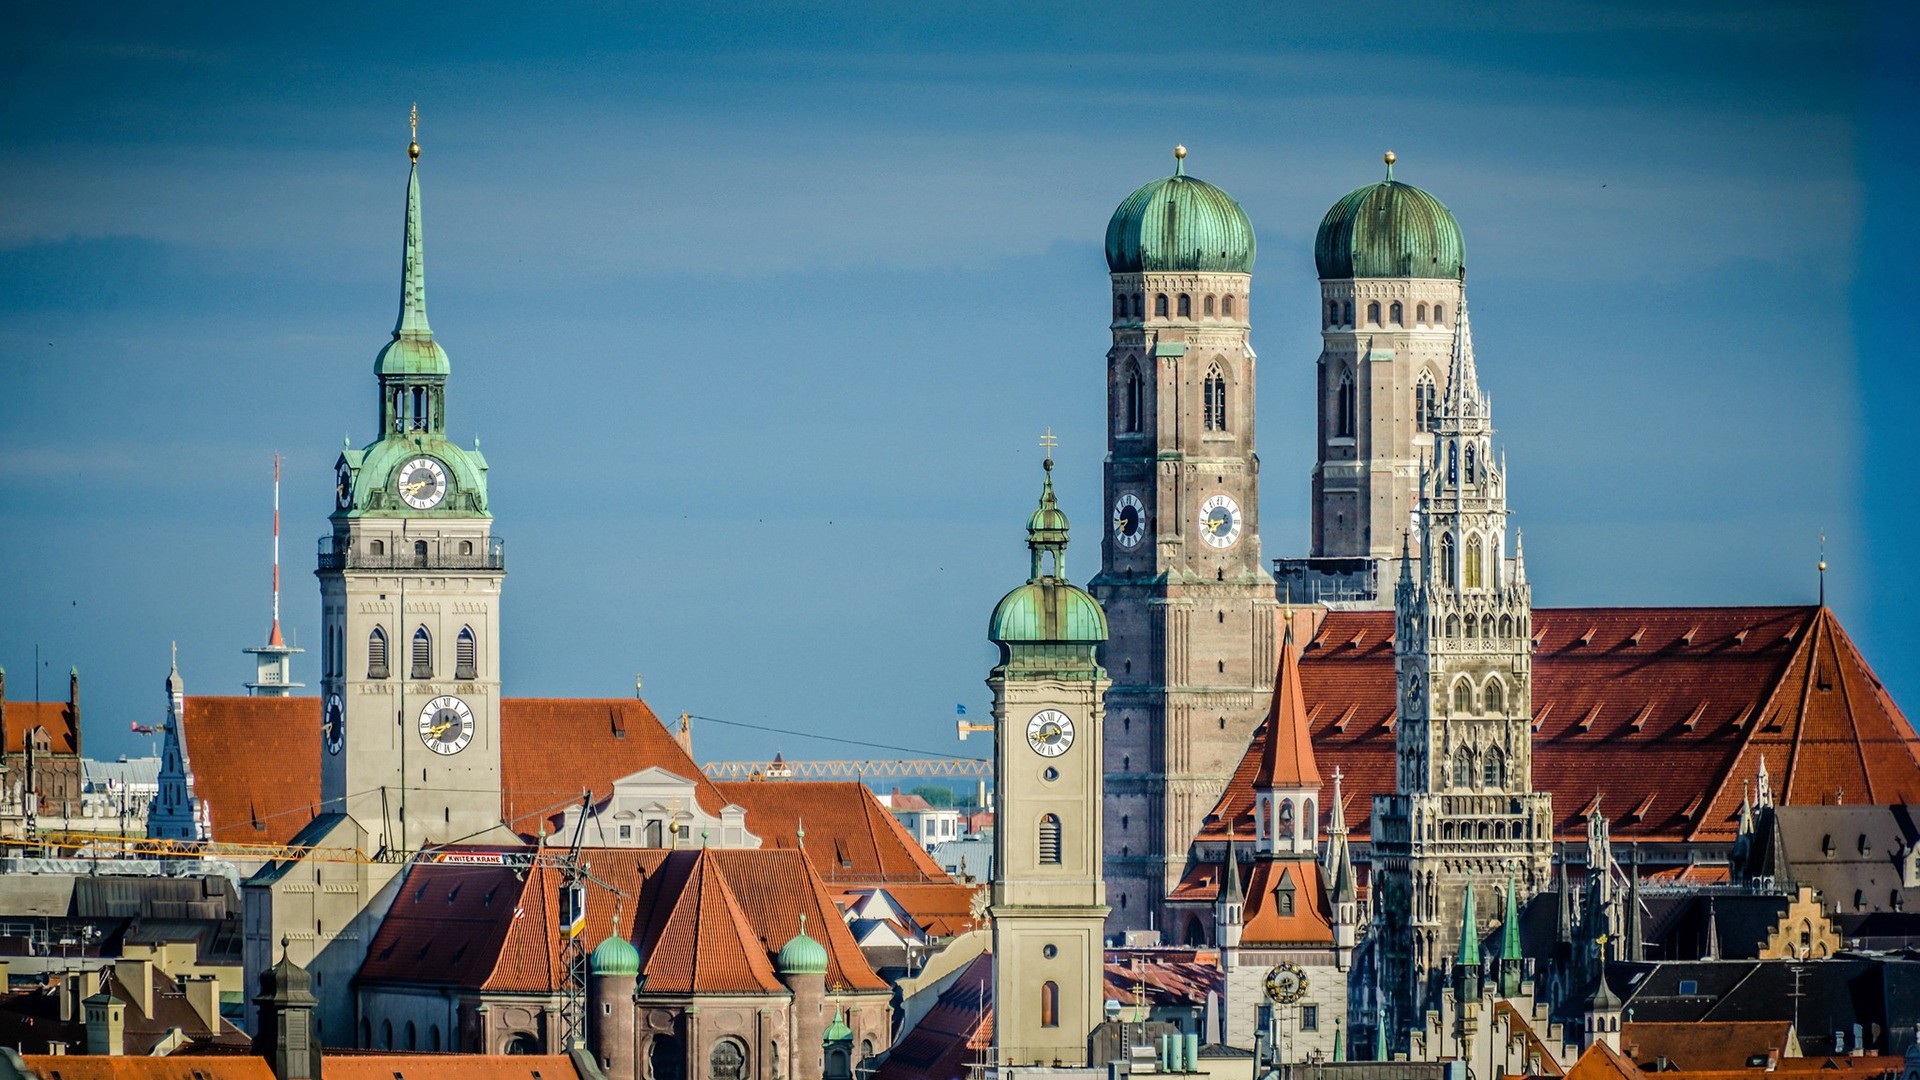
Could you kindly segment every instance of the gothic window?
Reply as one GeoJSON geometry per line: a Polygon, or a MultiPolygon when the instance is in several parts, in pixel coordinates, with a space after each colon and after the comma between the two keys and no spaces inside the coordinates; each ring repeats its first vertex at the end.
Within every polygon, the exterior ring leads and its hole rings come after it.
{"type": "Polygon", "coordinates": [[[1368,303],[1367,310],[1367,321],[1369,325],[1377,326],[1380,325],[1380,304],[1376,301],[1368,303]]]}
{"type": "Polygon", "coordinates": [[[1340,321],[1339,316],[1340,305],[1338,301],[1329,301],[1327,307],[1327,323],[1330,327],[1339,325],[1340,321]]]}
{"type": "Polygon", "coordinates": [[[1447,470],[1447,483],[1451,485],[1458,483],[1458,444],[1450,441],[1448,445],[1447,470]]]}
{"type": "Polygon", "coordinates": [[[1342,313],[1340,321],[1342,325],[1351,326],[1353,323],[1353,309],[1351,300],[1342,302],[1342,313]]]}
{"type": "Polygon", "coordinates": [[[1511,638],[1513,631],[1513,625],[1511,617],[1503,615],[1500,619],[1499,624],[1499,635],[1502,640],[1511,638]]]}
{"type": "Polygon", "coordinates": [[[1437,426],[1438,396],[1437,386],[1429,373],[1423,372],[1420,377],[1416,386],[1415,416],[1417,430],[1431,433],[1437,426]]]}
{"type": "Polygon", "coordinates": [[[1404,311],[1403,306],[1400,302],[1396,301],[1390,305],[1390,315],[1392,324],[1396,326],[1400,326],[1404,325],[1404,311]]]}
{"type": "Polygon", "coordinates": [[[388,650],[388,639],[382,628],[376,626],[369,634],[368,645],[368,679],[385,679],[389,677],[388,650]]]}
{"type": "Polygon", "coordinates": [[[1454,686],[1452,707],[1455,714],[1463,715],[1471,713],[1473,708],[1473,691],[1471,685],[1463,679],[1454,686]]]}
{"type": "Polygon", "coordinates": [[[1203,314],[1208,317],[1214,316],[1215,312],[1215,296],[1209,295],[1204,298],[1203,309],[1203,314]]]}
{"type": "Polygon", "coordinates": [[[1061,865],[1061,821],[1057,815],[1049,813],[1040,819],[1038,839],[1039,863],[1043,865],[1061,865]]]}
{"type": "Polygon", "coordinates": [[[1484,710],[1491,714],[1502,714],[1505,710],[1505,696],[1503,686],[1497,677],[1489,679],[1484,691],[1484,710]]]}
{"type": "Polygon", "coordinates": [[[385,1020],[382,1026],[382,1049],[393,1049],[393,1030],[391,1020],[385,1020]]]}
{"type": "Polygon", "coordinates": [[[1177,299],[1177,309],[1179,317],[1190,317],[1192,313],[1191,299],[1189,294],[1181,293],[1177,299]]]}
{"type": "Polygon", "coordinates": [[[1497,747],[1489,747],[1485,756],[1482,770],[1484,787],[1498,789],[1505,787],[1505,773],[1503,755],[1497,747]]]}
{"type": "Polygon", "coordinates": [[[1128,432],[1138,432],[1142,430],[1144,417],[1144,382],[1137,368],[1129,361],[1124,383],[1124,430],[1128,432]]]}
{"type": "Polygon", "coordinates": [[[412,640],[411,649],[411,678],[418,680],[433,678],[431,637],[424,625],[417,628],[412,640]]]}
{"type": "Polygon", "coordinates": [[[1463,748],[1456,751],[1453,760],[1453,773],[1452,782],[1455,787],[1465,788],[1471,786],[1472,772],[1472,763],[1471,758],[1467,750],[1463,748]]]}
{"type": "Polygon", "coordinates": [[[1050,981],[1042,983],[1040,994],[1040,1026],[1047,1028],[1058,1027],[1060,1022],[1059,1013],[1059,988],[1057,983],[1050,981]]]}
{"type": "Polygon", "coordinates": [[[1216,364],[1210,367],[1205,379],[1204,396],[1204,425],[1207,431],[1227,431],[1227,384],[1219,366],[1216,364]]]}
{"type": "Polygon", "coordinates": [[[1468,539],[1465,550],[1465,586],[1469,588],[1478,588],[1482,586],[1482,562],[1483,546],[1481,537],[1475,536],[1468,539]]]}
{"type": "Polygon", "coordinates": [[[462,627],[456,642],[456,667],[455,678],[470,680],[476,678],[476,644],[474,635],[470,627],[462,627]]]}
{"type": "Polygon", "coordinates": [[[1343,369],[1336,389],[1336,405],[1335,432],[1338,437],[1349,438],[1354,437],[1356,424],[1356,413],[1355,390],[1352,374],[1349,370],[1343,369]]]}
{"type": "Polygon", "coordinates": [[[1307,834],[1310,838],[1314,835],[1317,824],[1316,808],[1313,799],[1307,799],[1303,805],[1303,818],[1306,824],[1307,834]]]}
{"type": "Polygon", "coordinates": [[[1293,802],[1289,799],[1282,799],[1276,816],[1275,835],[1276,839],[1291,840],[1295,834],[1295,811],[1293,802]]]}
{"type": "MultiPolygon", "coordinates": [[[[1444,584],[1452,586],[1455,576],[1456,557],[1454,541],[1451,534],[1443,534],[1439,544],[1440,560],[1440,578],[1444,584]]],[[[1450,618],[1448,636],[1452,636],[1453,630],[1450,618]]]]}
{"type": "Polygon", "coordinates": [[[1424,303],[1420,303],[1416,310],[1416,323],[1422,325],[1426,324],[1427,320],[1428,306],[1424,303]]]}
{"type": "Polygon", "coordinates": [[[1155,309],[1154,314],[1158,317],[1166,317],[1168,313],[1168,297],[1164,294],[1156,294],[1155,301],[1155,309]]]}
{"type": "Polygon", "coordinates": [[[1143,299],[1142,294],[1133,294],[1131,301],[1131,313],[1133,317],[1137,319],[1142,317],[1144,313],[1143,308],[1143,299]]]}
{"type": "Polygon", "coordinates": [[[1472,486],[1477,482],[1476,457],[1476,447],[1470,443],[1465,448],[1465,483],[1472,486]]]}
{"type": "Polygon", "coordinates": [[[1279,915],[1288,916],[1295,914],[1295,892],[1288,882],[1274,892],[1279,915]]]}
{"type": "Polygon", "coordinates": [[[1113,313],[1116,319],[1125,317],[1127,310],[1127,302],[1125,294],[1117,294],[1114,298],[1113,313]]]}
{"type": "Polygon", "coordinates": [[[1436,304],[1433,309],[1433,325],[1440,326],[1444,325],[1444,306],[1436,304]]]}
{"type": "Polygon", "coordinates": [[[1234,315],[1234,304],[1233,297],[1229,295],[1222,298],[1222,311],[1224,316],[1231,317],[1234,315]]]}
{"type": "Polygon", "coordinates": [[[1478,620],[1476,616],[1470,613],[1465,617],[1464,624],[1464,638],[1469,641],[1477,639],[1478,634],[1478,620]]]}

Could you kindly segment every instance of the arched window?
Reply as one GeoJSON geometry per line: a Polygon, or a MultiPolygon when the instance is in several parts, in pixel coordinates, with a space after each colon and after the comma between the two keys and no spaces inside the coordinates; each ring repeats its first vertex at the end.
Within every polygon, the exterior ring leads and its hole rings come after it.
{"type": "Polygon", "coordinates": [[[1455,685],[1453,692],[1452,710],[1455,714],[1462,715],[1470,714],[1473,710],[1473,691],[1470,683],[1463,679],[1455,685]]]}
{"type": "Polygon", "coordinates": [[[1040,1026],[1047,1028],[1058,1027],[1060,1022],[1059,1011],[1059,988],[1057,983],[1050,981],[1042,983],[1040,994],[1040,1026]]]}
{"type": "Polygon", "coordinates": [[[1368,302],[1367,311],[1367,321],[1369,325],[1377,326],[1380,325],[1380,306],[1378,301],[1368,302]]]}
{"type": "Polygon", "coordinates": [[[1415,414],[1417,430],[1430,433],[1437,427],[1438,393],[1437,387],[1430,373],[1422,372],[1416,386],[1415,414]]]}
{"type": "Polygon", "coordinates": [[[1222,372],[1217,363],[1210,367],[1205,380],[1204,395],[1204,425],[1207,431],[1227,431],[1227,385],[1222,372]]]}
{"type": "Polygon", "coordinates": [[[1282,799],[1280,803],[1276,814],[1275,829],[1275,838],[1291,840],[1295,833],[1295,811],[1293,802],[1289,799],[1282,799]]]}
{"type": "Polygon", "coordinates": [[[1455,787],[1470,787],[1472,776],[1472,762],[1469,752],[1464,748],[1456,749],[1453,760],[1452,782],[1455,787]]]}
{"type": "Polygon", "coordinates": [[[1468,539],[1465,551],[1465,588],[1478,588],[1482,586],[1482,542],[1481,537],[1475,536],[1468,539]]]}
{"type": "Polygon", "coordinates": [[[1443,583],[1450,586],[1454,583],[1455,577],[1456,554],[1453,537],[1450,533],[1442,535],[1439,545],[1440,559],[1440,578],[1443,583]]]}
{"type": "Polygon", "coordinates": [[[1351,371],[1342,369],[1336,392],[1336,403],[1335,432],[1338,437],[1349,438],[1354,437],[1356,425],[1356,407],[1354,382],[1351,371]]]}
{"type": "Polygon", "coordinates": [[[1114,298],[1113,309],[1115,319],[1124,318],[1127,312],[1127,302],[1125,294],[1116,294],[1114,298]]]}
{"type": "Polygon", "coordinates": [[[1142,430],[1144,418],[1144,382],[1138,369],[1129,361],[1125,377],[1123,429],[1128,432],[1138,432],[1142,430]]]}
{"type": "Polygon", "coordinates": [[[1449,639],[1458,637],[1460,633],[1460,624],[1458,616],[1448,615],[1445,626],[1445,637],[1449,639]]]}
{"type": "Polygon", "coordinates": [[[658,1034],[653,1037],[649,1051],[650,1074],[653,1080],[684,1080],[686,1071],[684,1050],[681,1042],[672,1035],[658,1034]]]}
{"type": "Polygon", "coordinates": [[[1505,786],[1505,775],[1503,753],[1496,747],[1489,747],[1485,754],[1482,767],[1483,783],[1485,787],[1497,789],[1505,786]]]}
{"type": "Polygon", "coordinates": [[[716,1043],[710,1053],[710,1077],[714,1080],[745,1080],[747,1073],[747,1058],[744,1044],[735,1039],[725,1038],[716,1043]]]}
{"type": "Polygon", "coordinates": [[[1470,442],[1465,449],[1465,484],[1472,485],[1477,484],[1476,453],[1476,446],[1470,442]]]}
{"type": "Polygon", "coordinates": [[[393,1049],[393,1030],[391,1020],[384,1020],[382,1026],[382,1049],[393,1049]]]}
{"type": "Polygon", "coordinates": [[[1234,301],[1233,296],[1229,295],[1222,298],[1222,311],[1224,316],[1231,317],[1234,315],[1234,301]]]}
{"type": "Polygon", "coordinates": [[[1404,325],[1403,304],[1395,300],[1390,307],[1390,316],[1392,324],[1396,326],[1404,325]]]}
{"type": "Polygon", "coordinates": [[[461,556],[470,556],[475,552],[472,540],[461,540],[459,548],[461,556]]]}
{"type": "Polygon", "coordinates": [[[1473,614],[1469,613],[1465,618],[1464,625],[1464,638],[1469,641],[1477,639],[1479,625],[1477,617],[1473,614]]]}
{"type": "Polygon", "coordinates": [[[1450,441],[1448,445],[1447,460],[1447,483],[1451,485],[1458,483],[1458,443],[1450,441]]]}
{"type": "Polygon", "coordinates": [[[1351,326],[1353,323],[1353,308],[1351,300],[1342,302],[1342,315],[1340,321],[1342,325],[1351,326]]]}
{"type": "Polygon", "coordinates": [[[1428,306],[1424,303],[1420,303],[1416,310],[1416,323],[1423,326],[1427,321],[1428,306]]]}
{"type": "Polygon", "coordinates": [[[416,565],[425,565],[427,559],[428,547],[425,540],[415,540],[413,547],[413,552],[416,565]]]}
{"type": "Polygon", "coordinates": [[[1168,314],[1168,297],[1164,294],[1156,294],[1154,314],[1158,317],[1166,317],[1168,314]]]}
{"type": "Polygon", "coordinates": [[[1499,637],[1504,640],[1511,637],[1513,632],[1513,624],[1510,616],[1503,615],[1500,619],[1499,626],[1499,637]]]}
{"type": "Polygon", "coordinates": [[[411,392],[412,396],[411,411],[412,427],[416,429],[422,429],[426,427],[426,389],[421,386],[414,386],[411,392]]]}
{"type": "Polygon", "coordinates": [[[1215,297],[1212,295],[1208,295],[1204,298],[1203,307],[1203,314],[1208,317],[1214,316],[1215,312],[1215,297]]]}
{"type": "Polygon", "coordinates": [[[1432,317],[1434,325],[1439,326],[1444,325],[1444,305],[1436,304],[1433,308],[1432,317]]]}
{"type": "Polygon", "coordinates": [[[369,633],[368,646],[368,679],[385,679],[389,677],[388,640],[383,628],[377,626],[369,633]]]}
{"type": "Polygon", "coordinates": [[[1190,317],[1192,313],[1191,297],[1187,293],[1180,293],[1177,299],[1177,309],[1179,317],[1190,317]]]}
{"type": "Polygon", "coordinates": [[[441,1033],[437,1024],[432,1024],[429,1029],[429,1049],[431,1052],[438,1053],[442,1050],[441,1039],[441,1033]]]}
{"type": "Polygon", "coordinates": [[[1498,678],[1494,677],[1488,680],[1483,693],[1484,711],[1490,714],[1500,714],[1505,712],[1505,696],[1503,687],[1498,678]]]}
{"type": "Polygon", "coordinates": [[[1307,838],[1312,839],[1316,833],[1318,817],[1314,800],[1308,799],[1303,802],[1303,819],[1305,823],[1307,838]]]}
{"type": "Polygon", "coordinates": [[[1329,301],[1327,305],[1327,314],[1326,319],[1328,326],[1336,326],[1340,324],[1339,312],[1340,312],[1340,303],[1337,301],[1329,301]]]}
{"type": "Polygon", "coordinates": [[[370,1020],[363,1017],[361,1024],[361,1044],[362,1048],[370,1049],[374,1048],[372,1041],[372,1030],[370,1020]]]}
{"type": "Polygon", "coordinates": [[[431,679],[433,674],[431,636],[423,624],[417,628],[412,640],[411,651],[411,678],[418,680],[431,679]]]}
{"type": "Polygon", "coordinates": [[[463,627],[459,633],[456,643],[456,667],[455,678],[469,680],[476,678],[476,644],[475,637],[470,627],[463,627]]]}
{"type": "Polygon", "coordinates": [[[1061,865],[1061,821],[1057,815],[1049,813],[1040,818],[1038,834],[1038,862],[1043,865],[1061,865]]]}
{"type": "Polygon", "coordinates": [[[386,552],[385,541],[381,539],[374,539],[370,541],[370,553],[375,556],[384,556],[386,552]]]}
{"type": "Polygon", "coordinates": [[[1131,301],[1131,313],[1133,317],[1137,319],[1142,317],[1144,313],[1143,308],[1143,298],[1142,294],[1133,294],[1131,301]]]}

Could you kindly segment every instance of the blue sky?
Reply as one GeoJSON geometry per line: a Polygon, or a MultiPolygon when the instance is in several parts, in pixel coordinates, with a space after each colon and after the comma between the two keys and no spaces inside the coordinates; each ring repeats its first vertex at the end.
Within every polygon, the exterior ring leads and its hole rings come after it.
{"type": "MultiPolygon", "coordinates": [[[[271,455],[284,454],[285,627],[298,642],[319,641],[312,543],[324,530],[339,440],[373,435],[373,361],[396,312],[408,104],[419,101],[430,314],[454,362],[450,429],[484,439],[498,530],[509,542],[502,660],[510,695],[622,696],[639,673],[656,708],[953,753],[953,704],[986,713],[987,613],[1026,572],[1021,526],[1037,492],[1040,430],[1059,432],[1059,489],[1078,527],[1068,566],[1084,580],[1097,566],[1107,282],[1099,246],[1111,208],[1189,145],[1189,169],[1239,198],[1260,234],[1254,305],[1266,555],[1305,553],[1316,303],[1309,244],[1327,205],[1380,173],[1380,153],[1454,209],[1466,234],[1479,363],[1501,427],[1538,604],[1806,603],[1815,597],[1818,536],[1828,534],[1828,598],[1900,703],[1920,700],[1914,612],[1911,343],[1881,313],[1911,306],[1912,15],[1827,4],[1374,5],[1333,12],[1296,5],[598,5],[335,5],[299,16],[262,7],[22,9],[0,62],[0,647],[12,698],[29,697],[36,642],[54,695],[69,664],[82,668],[91,752],[138,752],[126,724],[159,717],[170,641],[192,693],[238,693],[267,625],[271,455]]],[[[703,725],[701,757],[844,757],[849,746],[703,725]]]]}

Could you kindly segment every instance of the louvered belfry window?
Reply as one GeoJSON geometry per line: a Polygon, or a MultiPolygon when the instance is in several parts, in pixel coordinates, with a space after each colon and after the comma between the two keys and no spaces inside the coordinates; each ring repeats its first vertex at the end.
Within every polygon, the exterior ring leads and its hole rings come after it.
{"type": "Polygon", "coordinates": [[[431,637],[425,627],[421,625],[412,637],[411,675],[412,679],[431,679],[433,674],[431,637]]]}
{"type": "Polygon", "coordinates": [[[463,627],[456,640],[456,669],[455,678],[469,680],[476,678],[476,644],[474,635],[470,627],[463,627]]]}
{"type": "Polygon", "coordinates": [[[1058,816],[1053,814],[1046,814],[1041,818],[1039,827],[1038,862],[1043,865],[1059,865],[1061,861],[1061,822],[1058,816]]]}
{"type": "Polygon", "coordinates": [[[388,662],[388,641],[383,629],[376,627],[370,633],[368,641],[368,679],[385,679],[389,677],[388,662]]]}

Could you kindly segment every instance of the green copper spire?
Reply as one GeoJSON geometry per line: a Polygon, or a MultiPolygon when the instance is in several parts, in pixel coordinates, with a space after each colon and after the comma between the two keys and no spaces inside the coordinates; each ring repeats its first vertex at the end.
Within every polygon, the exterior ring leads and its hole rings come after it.
{"type": "Polygon", "coordinates": [[[448,357],[435,341],[427,318],[424,277],[424,245],[418,172],[417,106],[411,118],[415,134],[409,145],[410,164],[403,246],[402,289],[400,309],[392,340],[381,352],[376,362],[376,373],[380,375],[446,375],[449,371],[448,357]]]}
{"type": "Polygon", "coordinates": [[[1461,937],[1457,960],[1458,965],[1464,967],[1477,967],[1481,964],[1480,945],[1477,927],[1475,895],[1473,882],[1469,880],[1465,888],[1461,929],[1461,937]]]}
{"type": "Polygon", "coordinates": [[[1521,955],[1521,948],[1519,932],[1519,919],[1517,909],[1517,897],[1513,878],[1510,874],[1508,879],[1499,958],[1503,960],[1519,960],[1521,955]]]}
{"type": "MultiPolygon", "coordinates": [[[[1051,449],[1056,441],[1050,432],[1041,441],[1047,452],[1044,483],[1038,507],[1031,513],[1027,528],[1031,561],[1029,582],[1006,595],[996,607],[989,625],[989,638],[1003,647],[1003,662],[1012,656],[1006,650],[1013,645],[1068,644],[1087,647],[1083,655],[1079,649],[1069,651],[1080,657],[1074,664],[1093,661],[1092,647],[1108,638],[1108,626],[1102,608],[1090,595],[1070,583],[1065,576],[1064,559],[1068,538],[1068,520],[1058,505],[1051,481],[1051,449]]],[[[1047,663],[1064,660],[1066,654],[1043,649],[1033,657],[1050,657],[1047,663]]]]}

